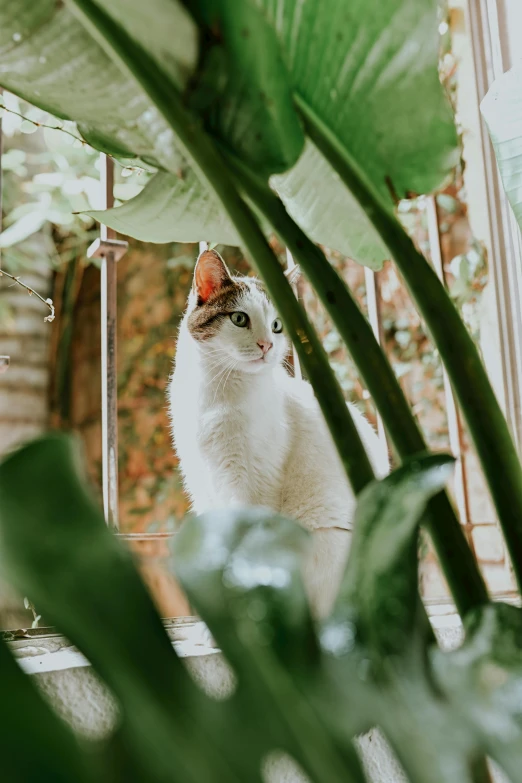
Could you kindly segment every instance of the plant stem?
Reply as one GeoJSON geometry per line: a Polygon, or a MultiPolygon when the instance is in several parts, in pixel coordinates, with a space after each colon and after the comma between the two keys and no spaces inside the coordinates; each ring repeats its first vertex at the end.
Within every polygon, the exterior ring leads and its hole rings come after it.
{"type": "MultiPolygon", "coordinates": [[[[348,349],[379,411],[399,458],[403,460],[428,449],[402,389],[386,356],[379,345],[369,324],[344,282],[328,261],[321,249],[313,243],[289,216],[279,198],[248,171],[241,167],[238,179],[247,197],[264,216],[300,265],[332,319],[348,349]]],[[[487,602],[488,594],[483,580],[464,535],[462,528],[446,493],[441,493],[430,500],[423,524],[430,532],[442,568],[459,612],[463,616],[469,611],[487,602]]]]}
{"type": "Polygon", "coordinates": [[[314,330],[297,300],[278,260],[268,244],[256,220],[236,189],[227,167],[197,119],[184,105],[180,95],[153,59],[92,0],[74,0],[75,7],[80,10],[82,21],[112,56],[116,56],[142,87],[175,133],[180,147],[196,165],[196,170],[206,187],[212,189],[220,200],[266,284],[270,295],[281,315],[311,382],[354,493],[358,494],[374,477],[371,465],[339,386],[329,365],[328,358],[314,330]]]}
{"type": "Polygon", "coordinates": [[[90,146],[81,136],[74,133],[59,125],[51,125],[36,121],[16,111],[5,106],[0,97],[0,111],[11,114],[35,126],[35,128],[45,128],[62,132],[71,137],[75,140],[86,146],[90,146]]]}
{"type": "Polygon", "coordinates": [[[44,299],[36,290],[24,283],[21,279],[5,271],[5,269],[0,269],[0,276],[5,276],[13,280],[15,284],[16,284],[27,290],[28,294],[36,296],[39,300],[49,308],[50,314],[44,318],[44,322],[52,322],[55,318],[55,310],[53,302],[51,298],[44,299]]]}
{"type": "Polygon", "coordinates": [[[522,586],[522,469],[504,417],[494,393],[476,347],[447,292],[435,272],[416,248],[391,211],[387,209],[364,174],[346,151],[301,98],[297,95],[296,100],[303,116],[308,134],[339,175],[364,210],[391,253],[424,320],[445,366],[458,399],[482,466],[506,541],[519,586],[522,586]]]}

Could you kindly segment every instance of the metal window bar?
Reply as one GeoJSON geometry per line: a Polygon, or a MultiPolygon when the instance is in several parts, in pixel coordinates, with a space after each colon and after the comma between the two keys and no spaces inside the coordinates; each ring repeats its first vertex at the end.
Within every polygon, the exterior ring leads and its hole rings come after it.
{"type": "MultiPolygon", "coordinates": [[[[101,262],[100,274],[101,326],[101,396],[102,418],[102,479],[104,515],[109,527],[118,530],[119,526],[118,471],[118,416],[117,383],[117,263],[126,250],[127,243],[115,239],[115,231],[101,224],[99,238],[89,248],[87,254],[88,258],[99,258],[101,262]]],[[[103,153],[100,157],[100,180],[103,206],[106,210],[114,205],[114,164],[112,159],[103,153]]]]}
{"type": "MultiPolygon", "coordinates": [[[[496,306],[500,335],[501,364],[503,373],[504,403],[508,422],[519,452],[522,456],[522,308],[520,298],[522,290],[522,249],[519,232],[501,182],[495,157],[485,124],[481,119],[480,128],[485,177],[487,204],[486,212],[491,240],[491,265],[496,295],[496,306]]],[[[511,65],[505,27],[500,23],[499,11],[506,11],[504,5],[493,0],[467,0],[467,6],[471,35],[478,104],[482,100],[493,81],[497,78],[511,65]]]]}

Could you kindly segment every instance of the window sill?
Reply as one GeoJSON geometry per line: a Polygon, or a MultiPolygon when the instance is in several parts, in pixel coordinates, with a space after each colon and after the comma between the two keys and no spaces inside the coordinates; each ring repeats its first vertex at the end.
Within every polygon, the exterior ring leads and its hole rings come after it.
{"type": "MultiPolygon", "coordinates": [[[[51,628],[40,628],[3,634],[24,672],[28,674],[39,674],[91,666],[85,656],[69,643],[66,639],[51,628]]],[[[165,621],[165,627],[179,658],[195,658],[219,653],[218,649],[202,642],[198,619],[194,617],[185,617],[165,621]]]]}
{"type": "MultiPolygon", "coordinates": [[[[90,663],[85,656],[52,628],[38,628],[3,633],[3,636],[24,672],[28,674],[40,674],[84,667],[90,667],[90,663]]],[[[194,658],[219,654],[219,649],[202,642],[198,617],[185,617],[165,620],[165,627],[179,658],[194,658]]],[[[438,604],[428,608],[432,624],[443,647],[453,647],[461,640],[461,624],[460,619],[450,604],[438,604]]]]}

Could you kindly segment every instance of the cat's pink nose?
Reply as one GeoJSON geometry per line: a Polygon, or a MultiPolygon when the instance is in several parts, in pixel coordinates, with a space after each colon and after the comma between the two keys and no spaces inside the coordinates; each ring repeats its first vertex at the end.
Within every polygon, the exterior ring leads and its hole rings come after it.
{"type": "Polygon", "coordinates": [[[262,350],[264,355],[267,354],[269,350],[273,347],[273,343],[271,341],[267,340],[259,340],[258,342],[257,340],[257,344],[262,350]]]}

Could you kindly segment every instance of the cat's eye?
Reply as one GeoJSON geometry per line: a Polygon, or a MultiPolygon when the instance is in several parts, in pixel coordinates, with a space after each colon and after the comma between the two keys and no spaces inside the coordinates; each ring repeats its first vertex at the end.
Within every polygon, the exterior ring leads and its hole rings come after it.
{"type": "Polygon", "coordinates": [[[272,331],[275,333],[281,333],[283,330],[283,326],[282,322],[280,318],[277,318],[273,321],[272,326],[272,331]]]}
{"type": "Polygon", "coordinates": [[[239,327],[246,327],[248,323],[249,319],[247,314],[240,311],[230,313],[230,318],[232,322],[235,325],[239,327]]]}

